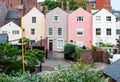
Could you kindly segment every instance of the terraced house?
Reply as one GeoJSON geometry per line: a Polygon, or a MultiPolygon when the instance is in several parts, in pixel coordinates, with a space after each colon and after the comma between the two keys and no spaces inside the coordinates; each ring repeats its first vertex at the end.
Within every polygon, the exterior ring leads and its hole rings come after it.
{"type": "Polygon", "coordinates": [[[116,43],[116,39],[115,41],[116,37],[116,17],[111,13],[105,9],[104,8],[98,11],[94,11],[93,14],[93,33],[92,31],[93,35],[92,33],[93,39],[93,45],[97,46],[100,42],[102,42],[108,44],[114,44],[115,46],[116,43]]]}
{"type": "Polygon", "coordinates": [[[81,8],[79,8],[68,15],[68,43],[71,43],[79,46],[80,47],[85,46],[90,48],[92,45],[92,14],[80,7],[81,8]]]}
{"type": "Polygon", "coordinates": [[[68,14],[64,11],[58,7],[54,9],[46,14],[46,34],[48,38],[48,50],[51,51],[63,51],[64,45],[67,44],[67,35],[68,31],[67,26],[67,18],[68,14]]]}
{"type": "Polygon", "coordinates": [[[22,17],[22,27],[24,31],[24,37],[28,38],[32,41],[30,41],[30,45],[31,45],[36,42],[40,40],[42,36],[43,39],[45,36],[45,18],[44,14],[35,7],[31,9],[26,15],[22,17]]]}

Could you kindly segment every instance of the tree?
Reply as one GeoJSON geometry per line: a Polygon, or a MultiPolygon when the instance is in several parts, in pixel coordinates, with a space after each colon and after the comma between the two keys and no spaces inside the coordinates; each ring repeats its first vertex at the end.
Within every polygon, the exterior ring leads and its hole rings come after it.
{"type": "MultiPolygon", "coordinates": [[[[29,43],[30,41],[31,40],[25,37],[23,37],[23,41],[25,44],[25,42],[29,43]]],[[[22,38],[20,38],[19,41],[19,43],[22,43],[22,38]]]]}
{"type": "Polygon", "coordinates": [[[73,0],[59,0],[59,2],[57,2],[54,0],[45,0],[42,5],[43,5],[44,8],[47,4],[48,7],[50,11],[51,10],[57,7],[61,7],[61,3],[62,4],[64,5],[64,9],[66,9],[66,5],[68,1],[70,5],[70,10],[74,10],[80,7],[80,6],[84,8],[85,10],[86,6],[86,2],[85,1],[81,2],[76,2],[73,0]]]}
{"type": "Polygon", "coordinates": [[[20,50],[19,50],[15,47],[14,47],[10,44],[8,43],[4,43],[6,44],[0,44],[0,66],[1,72],[3,72],[7,74],[12,73],[14,69],[15,72],[19,72],[21,69],[21,60],[18,60],[18,56],[20,55],[20,50]]]}
{"type": "Polygon", "coordinates": [[[33,66],[38,65],[39,62],[43,62],[42,63],[44,62],[44,52],[42,50],[34,49],[32,50],[27,50],[25,54],[25,59],[27,62],[26,66],[29,67],[35,67],[33,66]]]}

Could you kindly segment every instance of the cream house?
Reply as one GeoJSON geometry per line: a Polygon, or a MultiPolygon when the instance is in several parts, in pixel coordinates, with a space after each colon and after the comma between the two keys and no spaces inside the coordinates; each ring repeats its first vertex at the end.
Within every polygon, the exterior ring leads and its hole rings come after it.
{"type": "Polygon", "coordinates": [[[46,37],[45,36],[45,18],[44,14],[35,7],[31,9],[26,15],[22,17],[22,21],[20,22],[22,22],[22,26],[24,33],[24,37],[29,38],[31,40],[30,45],[31,45],[42,38],[46,37]]]}

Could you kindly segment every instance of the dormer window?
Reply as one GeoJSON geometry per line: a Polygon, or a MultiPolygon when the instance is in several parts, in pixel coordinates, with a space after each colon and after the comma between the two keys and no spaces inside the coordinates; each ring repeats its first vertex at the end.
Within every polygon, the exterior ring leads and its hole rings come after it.
{"type": "Polygon", "coordinates": [[[83,21],[84,19],[84,17],[82,16],[77,16],[77,19],[75,20],[79,21],[83,21]]]}
{"type": "Polygon", "coordinates": [[[54,22],[58,22],[59,20],[59,16],[57,15],[55,15],[53,20],[54,22]]]}
{"type": "Polygon", "coordinates": [[[36,17],[32,17],[32,23],[36,23],[36,17]]]}
{"type": "Polygon", "coordinates": [[[111,21],[111,16],[106,16],[106,21],[111,21]]]}

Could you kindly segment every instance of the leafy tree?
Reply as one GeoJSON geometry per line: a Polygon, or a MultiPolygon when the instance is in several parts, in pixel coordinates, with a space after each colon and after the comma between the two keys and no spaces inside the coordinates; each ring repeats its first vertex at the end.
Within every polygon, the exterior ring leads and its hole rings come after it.
{"type": "Polygon", "coordinates": [[[39,62],[42,62],[43,64],[44,60],[44,52],[42,50],[34,49],[32,50],[27,50],[25,54],[25,59],[27,62],[27,67],[35,67],[33,66],[38,65],[39,62]]]}
{"type": "Polygon", "coordinates": [[[20,55],[20,51],[16,48],[11,45],[12,44],[6,43],[5,44],[1,44],[0,47],[0,66],[1,72],[7,73],[8,74],[13,72],[14,69],[15,72],[19,72],[21,69],[21,61],[16,58],[20,55]]]}
{"type": "Polygon", "coordinates": [[[45,0],[42,5],[44,6],[47,5],[49,9],[50,10],[51,10],[57,7],[61,7],[62,2],[63,3],[65,10],[66,8],[66,3],[69,2],[70,6],[70,10],[74,10],[80,7],[80,6],[84,8],[85,10],[86,6],[86,2],[84,1],[80,3],[81,2],[76,2],[73,0],[59,0],[59,2],[57,2],[54,0],[45,0]]]}
{"type": "MultiPolygon", "coordinates": [[[[31,40],[25,37],[23,37],[23,42],[25,42],[29,43],[30,41],[31,40]]],[[[22,43],[22,38],[20,38],[19,41],[19,43],[22,43]]]]}

